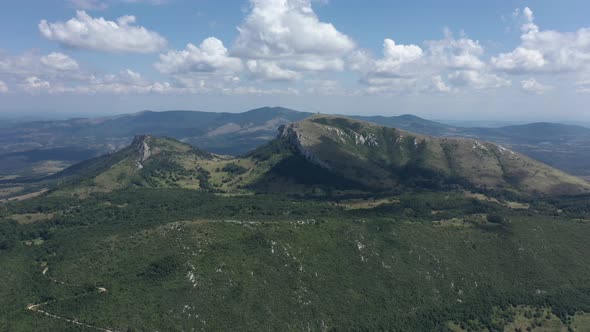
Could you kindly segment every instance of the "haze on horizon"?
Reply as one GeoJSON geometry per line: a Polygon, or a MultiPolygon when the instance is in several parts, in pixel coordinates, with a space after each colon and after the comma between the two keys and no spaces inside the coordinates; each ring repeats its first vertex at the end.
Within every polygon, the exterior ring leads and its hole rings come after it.
{"type": "Polygon", "coordinates": [[[0,12],[0,28],[7,33],[0,35],[0,114],[64,114],[89,115],[131,113],[147,109],[154,110],[185,109],[207,111],[239,112],[266,105],[274,105],[312,112],[369,115],[396,115],[410,113],[434,119],[474,120],[590,122],[590,24],[586,14],[590,9],[588,2],[573,0],[561,2],[512,0],[499,3],[469,3],[459,0],[445,1],[423,0],[408,4],[396,4],[383,0],[372,1],[371,5],[351,0],[247,0],[220,2],[205,0],[197,3],[180,0],[94,0],[42,1],[5,1],[0,12]]]}

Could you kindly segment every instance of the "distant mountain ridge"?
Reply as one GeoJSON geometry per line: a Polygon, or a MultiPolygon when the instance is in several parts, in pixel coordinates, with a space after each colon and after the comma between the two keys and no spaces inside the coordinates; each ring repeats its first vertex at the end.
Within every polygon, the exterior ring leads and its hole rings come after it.
{"type": "Polygon", "coordinates": [[[396,116],[351,116],[352,118],[374,123],[385,126],[412,131],[418,133],[436,136],[444,136],[449,135],[455,132],[457,128],[434,121],[424,119],[414,115],[408,114],[396,116]]]}
{"type": "MultiPolygon", "coordinates": [[[[232,135],[240,136],[240,133],[269,132],[273,133],[280,124],[299,120],[312,114],[277,107],[266,107],[242,113],[224,113],[185,111],[169,111],[161,112],[145,111],[137,113],[107,117],[87,119],[79,118],[62,121],[44,121],[19,124],[3,133],[0,137],[0,142],[17,141],[21,146],[14,146],[12,150],[26,150],[30,147],[38,148],[53,144],[58,145],[74,145],[78,144],[95,145],[113,150],[129,144],[134,135],[145,133],[156,135],[173,137],[191,143],[191,139],[196,139],[229,124],[235,125],[236,129],[231,131],[232,135]],[[46,136],[50,136],[49,142],[46,136]]],[[[229,144],[213,141],[209,141],[204,144],[212,150],[218,150],[223,151],[229,144]]],[[[240,149],[248,149],[257,144],[257,137],[248,137],[252,142],[241,141],[240,149]]],[[[4,146],[4,150],[9,148],[4,146]]]]}
{"type": "MultiPolygon", "coordinates": [[[[278,107],[264,107],[241,113],[222,113],[187,111],[143,112],[106,117],[86,119],[79,118],[62,121],[41,121],[15,124],[0,131],[0,176],[41,176],[58,171],[78,161],[121,149],[128,145],[136,134],[145,134],[170,137],[214,153],[225,155],[240,155],[272,140],[279,126],[304,119],[315,114],[278,107]]],[[[408,114],[397,116],[351,116],[352,118],[422,134],[443,137],[466,137],[495,142],[567,172],[578,175],[590,175],[590,129],[579,126],[546,123],[542,123],[494,128],[467,128],[452,126],[408,114]]]]}

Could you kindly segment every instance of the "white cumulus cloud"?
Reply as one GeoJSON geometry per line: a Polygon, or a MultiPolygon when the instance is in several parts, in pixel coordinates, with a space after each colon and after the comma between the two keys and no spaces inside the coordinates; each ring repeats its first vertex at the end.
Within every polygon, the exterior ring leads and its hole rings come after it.
{"type": "Polygon", "coordinates": [[[20,81],[28,77],[35,77],[53,80],[54,78],[76,80],[83,79],[89,75],[81,69],[77,61],[65,54],[57,52],[44,55],[40,55],[36,53],[25,53],[18,55],[11,55],[0,53],[0,78],[4,78],[10,81],[20,81]]]}
{"type": "Polygon", "coordinates": [[[483,72],[472,70],[465,70],[463,71],[457,71],[449,74],[449,81],[454,85],[460,87],[470,87],[476,89],[487,89],[498,88],[512,85],[510,81],[492,73],[483,72]]]}
{"type": "Polygon", "coordinates": [[[220,40],[213,37],[211,37],[204,40],[199,46],[189,43],[184,50],[177,51],[175,50],[160,55],[160,61],[155,64],[156,69],[162,73],[169,74],[206,73],[207,74],[229,74],[239,72],[242,68],[242,61],[238,58],[229,56],[228,51],[220,40]]]}
{"type": "Polygon", "coordinates": [[[129,69],[126,69],[116,74],[108,74],[101,77],[94,77],[86,84],[79,87],[74,87],[72,91],[65,90],[64,92],[74,92],[94,94],[97,93],[124,94],[135,93],[135,94],[154,93],[163,94],[176,92],[174,87],[169,82],[152,82],[142,77],[142,75],[129,69]]]}
{"type": "Polygon", "coordinates": [[[141,94],[154,93],[158,94],[181,93],[187,92],[187,90],[181,87],[176,87],[167,82],[156,82],[150,81],[142,77],[142,75],[129,69],[126,69],[116,74],[108,74],[100,76],[92,76],[84,80],[77,81],[76,84],[71,84],[72,82],[60,80],[55,80],[51,83],[36,76],[27,77],[21,85],[21,89],[26,92],[32,94],[48,93],[51,94],[113,94],[117,95],[124,94],[141,94]]]}
{"type": "Polygon", "coordinates": [[[235,52],[240,55],[257,58],[298,55],[303,54],[317,54],[338,55],[350,51],[354,48],[354,43],[350,38],[337,30],[332,24],[321,22],[313,10],[309,0],[251,0],[252,7],[251,12],[242,25],[238,28],[239,34],[235,44],[235,52]]]}
{"type": "Polygon", "coordinates": [[[43,80],[35,76],[31,76],[26,78],[21,86],[26,91],[30,93],[36,93],[46,91],[50,89],[51,85],[48,81],[43,80]]]}
{"type": "Polygon", "coordinates": [[[284,69],[278,66],[276,62],[264,60],[248,60],[246,64],[249,71],[253,77],[271,81],[288,81],[295,80],[301,78],[301,74],[297,72],[292,70],[284,69]]]}
{"type": "Polygon", "coordinates": [[[167,40],[157,33],[149,30],[141,26],[135,25],[136,19],[134,16],[123,16],[114,21],[110,21],[103,18],[93,18],[84,11],[77,11],[76,17],[72,18],[66,22],[60,22],[50,23],[45,20],[41,21],[38,26],[41,33],[45,38],[58,42],[61,46],[98,51],[120,53],[154,53],[166,46],[167,40]]]}
{"type": "MultiPolygon", "coordinates": [[[[311,72],[322,71],[338,71],[344,69],[344,62],[339,58],[354,50],[355,45],[351,38],[337,30],[332,24],[321,21],[313,10],[310,0],[250,0],[251,6],[250,11],[242,24],[238,28],[239,33],[232,50],[233,54],[249,60],[260,60],[271,61],[262,67],[266,67],[273,66],[274,70],[266,70],[270,75],[269,80],[276,79],[276,72],[285,73],[295,71],[311,72]]],[[[257,71],[254,75],[259,79],[263,78],[261,65],[251,67],[257,71]]],[[[292,76],[303,77],[300,75],[290,75],[292,76]]]]}
{"type": "Polygon", "coordinates": [[[539,82],[534,78],[532,78],[521,81],[521,86],[522,90],[528,93],[538,94],[542,94],[551,89],[552,89],[552,87],[548,85],[543,84],[539,82]]]}
{"type": "Polygon", "coordinates": [[[393,39],[385,39],[383,45],[383,57],[375,60],[368,52],[360,50],[352,53],[348,58],[350,68],[360,73],[362,82],[369,86],[364,92],[371,93],[405,93],[426,92],[447,93],[456,92],[460,89],[489,89],[510,86],[510,81],[492,72],[487,64],[482,58],[485,52],[483,48],[478,41],[462,36],[455,38],[450,31],[445,31],[444,38],[424,42],[424,47],[412,44],[397,44],[393,39]]]}
{"type": "Polygon", "coordinates": [[[491,59],[492,64],[498,69],[508,72],[517,73],[529,72],[535,70],[542,69],[546,62],[543,55],[539,50],[519,47],[509,53],[502,53],[491,59]]]}
{"type": "Polygon", "coordinates": [[[492,57],[491,63],[499,70],[515,74],[539,73],[581,71],[590,71],[590,28],[582,28],[574,32],[563,32],[551,30],[542,30],[534,21],[534,15],[531,9],[527,7],[522,12],[522,18],[524,22],[521,27],[521,44],[512,51],[492,57]]]}
{"type": "Polygon", "coordinates": [[[436,92],[442,92],[446,93],[451,92],[454,90],[446,84],[440,75],[435,75],[437,76],[432,77],[432,90],[436,92]]]}
{"type": "Polygon", "coordinates": [[[423,57],[423,50],[417,45],[397,45],[393,39],[384,39],[383,49],[384,57],[376,61],[375,62],[373,71],[376,75],[391,76],[395,76],[400,75],[401,70],[404,65],[415,62],[423,57]]]}
{"type": "Polygon", "coordinates": [[[45,65],[51,68],[62,71],[71,71],[78,70],[79,66],[77,62],[73,59],[67,55],[62,53],[54,52],[40,58],[40,61],[45,65]]]}
{"type": "MultiPolygon", "coordinates": [[[[513,89],[540,95],[567,83],[569,90],[590,94],[590,28],[581,28],[572,32],[545,30],[537,25],[533,11],[528,7],[514,12],[514,18],[520,21],[520,43],[507,51],[491,54],[486,53],[485,45],[463,33],[454,35],[447,28],[440,39],[402,43],[394,38],[383,38],[381,53],[374,56],[371,51],[357,48],[353,39],[319,17],[312,6],[329,3],[324,0],[248,0],[249,5],[232,44],[227,46],[217,37],[209,37],[198,43],[188,43],[183,49],[165,49],[167,40],[156,32],[139,25],[134,16],[123,16],[116,19],[94,17],[82,10],[67,21],[50,22],[43,20],[37,25],[42,35],[64,47],[61,51],[42,55],[35,51],[15,56],[0,52],[0,92],[15,91],[58,93],[141,93],[295,94],[302,93],[331,95],[372,94],[454,93],[510,87],[515,76],[513,89]],[[166,78],[154,80],[130,69],[111,74],[88,68],[68,55],[70,48],[117,53],[161,53],[152,66],[166,78]],[[348,75],[336,73],[346,70],[358,74],[358,87],[349,86],[348,75]],[[283,81],[281,89],[272,89],[267,82],[283,81]]],[[[68,0],[69,4],[79,9],[100,10],[122,3],[160,4],[163,0],[68,0]]]]}
{"type": "Polygon", "coordinates": [[[427,41],[429,61],[432,65],[439,66],[450,69],[459,70],[480,70],[485,67],[485,63],[481,60],[484,50],[479,42],[463,36],[457,39],[452,35],[450,31],[445,30],[445,38],[439,40],[427,41]]]}

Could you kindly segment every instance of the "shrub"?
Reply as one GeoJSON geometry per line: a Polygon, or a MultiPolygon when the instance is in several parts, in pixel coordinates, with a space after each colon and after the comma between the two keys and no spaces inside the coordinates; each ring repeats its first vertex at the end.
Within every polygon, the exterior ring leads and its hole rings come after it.
{"type": "Polygon", "coordinates": [[[497,214],[490,214],[487,216],[487,220],[489,223],[500,224],[506,224],[506,219],[504,216],[497,214]]]}
{"type": "Polygon", "coordinates": [[[222,170],[225,172],[235,175],[240,175],[245,173],[248,171],[247,168],[244,167],[235,163],[228,163],[228,164],[224,166],[222,170]]]}

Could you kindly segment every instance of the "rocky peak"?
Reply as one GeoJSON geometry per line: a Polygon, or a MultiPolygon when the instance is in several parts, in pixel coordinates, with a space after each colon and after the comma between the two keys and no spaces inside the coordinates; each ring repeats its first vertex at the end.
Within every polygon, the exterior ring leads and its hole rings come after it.
{"type": "Polygon", "coordinates": [[[148,143],[149,135],[136,135],[133,140],[132,146],[137,155],[137,165],[138,169],[142,169],[143,167],[142,163],[149,159],[151,155],[151,149],[148,143]]]}
{"type": "Polygon", "coordinates": [[[295,123],[290,123],[292,124],[288,124],[279,126],[278,130],[279,132],[278,138],[289,138],[294,135],[298,135],[297,134],[294,127],[295,127],[295,123]]]}
{"type": "Polygon", "coordinates": [[[291,124],[283,125],[279,126],[279,133],[278,138],[283,139],[289,142],[289,144],[293,146],[299,150],[299,151],[303,152],[304,148],[302,141],[303,138],[301,133],[297,130],[295,122],[291,124]]]}
{"type": "Polygon", "coordinates": [[[289,144],[297,150],[303,157],[312,162],[322,167],[329,169],[331,168],[329,165],[316,156],[312,150],[308,148],[304,142],[305,138],[302,133],[298,129],[298,123],[290,123],[292,124],[282,125],[279,128],[279,133],[278,138],[286,140],[289,144]]]}

